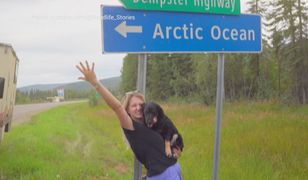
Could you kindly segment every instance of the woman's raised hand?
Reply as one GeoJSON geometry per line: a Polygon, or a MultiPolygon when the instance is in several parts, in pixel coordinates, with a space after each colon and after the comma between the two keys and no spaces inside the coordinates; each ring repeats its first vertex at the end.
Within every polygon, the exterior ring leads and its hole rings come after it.
{"type": "Polygon", "coordinates": [[[80,72],[84,75],[83,77],[79,77],[78,79],[87,81],[91,83],[91,84],[95,86],[98,82],[96,75],[94,71],[94,67],[95,65],[96,64],[92,63],[92,67],[90,68],[89,64],[86,60],[85,62],[86,66],[81,62],[80,61],[79,65],[76,65],[76,68],[79,69],[80,72]]]}

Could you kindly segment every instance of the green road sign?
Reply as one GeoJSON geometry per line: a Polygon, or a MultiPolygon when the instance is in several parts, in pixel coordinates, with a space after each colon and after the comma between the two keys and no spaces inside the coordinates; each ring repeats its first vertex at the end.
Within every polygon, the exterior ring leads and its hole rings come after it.
{"type": "Polygon", "coordinates": [[[120,0],[127,9],[144,10],[167,11],[191,12],[206,13],[224,14],[233,15],[239,15],[240,13],[240,0],[120,0]]]}

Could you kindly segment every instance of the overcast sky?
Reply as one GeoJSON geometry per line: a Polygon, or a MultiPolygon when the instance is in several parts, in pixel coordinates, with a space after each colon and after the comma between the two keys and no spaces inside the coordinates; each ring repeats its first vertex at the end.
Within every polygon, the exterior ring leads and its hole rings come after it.
{"type": "MultiPolygon", "coordinates": [[[[96,63],[96,71],[99,78],[102,79],[121,75],[122,62],[125,54],[119,54],[103,55],[101,52],[101,33],[100,10],[100,5],[121,5],[118,0],[0,0],[0,42],[3,43],[11,44],[16,52],[19,59],[20,59],[18,79],[17,87],[36,84],[65,83],[78,81],[77,78],[82,74],[74,67],[78,62],[86,59],[96,63]]],[[[242,12],[243,7],[245,0],[242,0],[242,12]]]]}

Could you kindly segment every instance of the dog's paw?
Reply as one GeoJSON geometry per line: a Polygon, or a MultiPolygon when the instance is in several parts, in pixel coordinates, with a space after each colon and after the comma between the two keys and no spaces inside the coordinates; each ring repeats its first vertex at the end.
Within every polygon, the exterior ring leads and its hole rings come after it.
{"type": "Polygon", "coordinates": [[[167,147],[166,152],[167,157],[171,158],[173,155],[171,151],[172,150],[168,148],[167,147]]]}

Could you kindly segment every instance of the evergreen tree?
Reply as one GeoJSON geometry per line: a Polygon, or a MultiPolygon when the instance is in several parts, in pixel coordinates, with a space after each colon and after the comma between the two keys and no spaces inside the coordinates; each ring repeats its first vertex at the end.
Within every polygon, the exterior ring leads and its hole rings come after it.
{"type": "MultiPolygon", "coordinates": [[[[253,97],[257,96],[258,92],[261,89],[259,88],[260,84],[258,84],[264,82],[260,80],[260,58],[263,55],[259,54],[251,54],[247,56],[249,60],[248,62],[250,67],[250,78],[249,95],[247,96],[252,97],[253,97]]],[[[260,0],[251,0],[247,2],[248,7],[248,12],[251,13],[256,14],[260,14],[262,18],[263,16],[264,17],[266,13],[266,7],[265,9],[266,3],[265,5],[266,1],[260,0]]],[[[265,27],[267,26],[262,26],[262,42],[267,44],[267,38],[266,33],[267,29],[265,27]]],[[[263,18],[262,19],[262,24],[264,24],[263,18]]]]}
{"type": "Polygon", "coordinates": [[[124,93],[130,91],[136,90],[137,83],[138,67],[138,56],[134,54],[128,54],[124,59],[123,64],[121,77],[122,79],[120,88],[122,93],[124,93]]]}
{"type": "Polygon", "coordinates": [[[193,63],[193,74],[195,82],[196,87],[194,91],[194,97],[203,103],[207,104],[211,104],[215,102],[216,93],[217,77],[217,55],[215,54],[194,54],[192,55],[193,63]]]}
{"type": "Polygon", "coordinates": [[[170,82],[170,84],[172,87],[174,91],[174,96],[184,98],[192,94],[193,90],[195,90],[196,85],[195,87],[193,72],[193,62],[191,58],[191,54],[171,54],[168,59],[173,62],[172,64],[173,78],[170,82]]]}
{"type": "Polygon", "coordinates": [[[174,95],[174,91],[173,88],[170,83],[173,78],[173,71],[171,67],[172,67],[173,61],[169,59],[169,55],[167,54],[153,54],[149,57],[148,64],[147,85],[147,93],[150,99],[157,100],[166,100],[170,97],[174,95]]]}
{"type": "MultiPolygon", "coordinates": [[[[279,68],[279,78],[281,78],[281,72],[287,73],[287,76],[290,78],[287,81],[290,88],[288,88],[284,91],[284,95],[293,97],[297,101],[301,103],[306,103],[307,101],[308,85],[306,81],[306,77],[308,76],[307,71],[308,66],[306,65],[308,60],[305,56],[305,43],[307,40],[307,32],[305,26],[307,23],[307,3],[303,1],[299,0],[290,0],[286,1],[282,0],[275,0],[270,3],[271,7],[269,8],[274,10],[268,15],[268,19],[270,20],[271,32],[273,38],[272,40],[272,44],[276,51],[279,68]],[[285,69],[287,71],[281,71],[285,69]]],[[[281,84],[279,79],[279,93],[280,95],[281,84]]]]}

